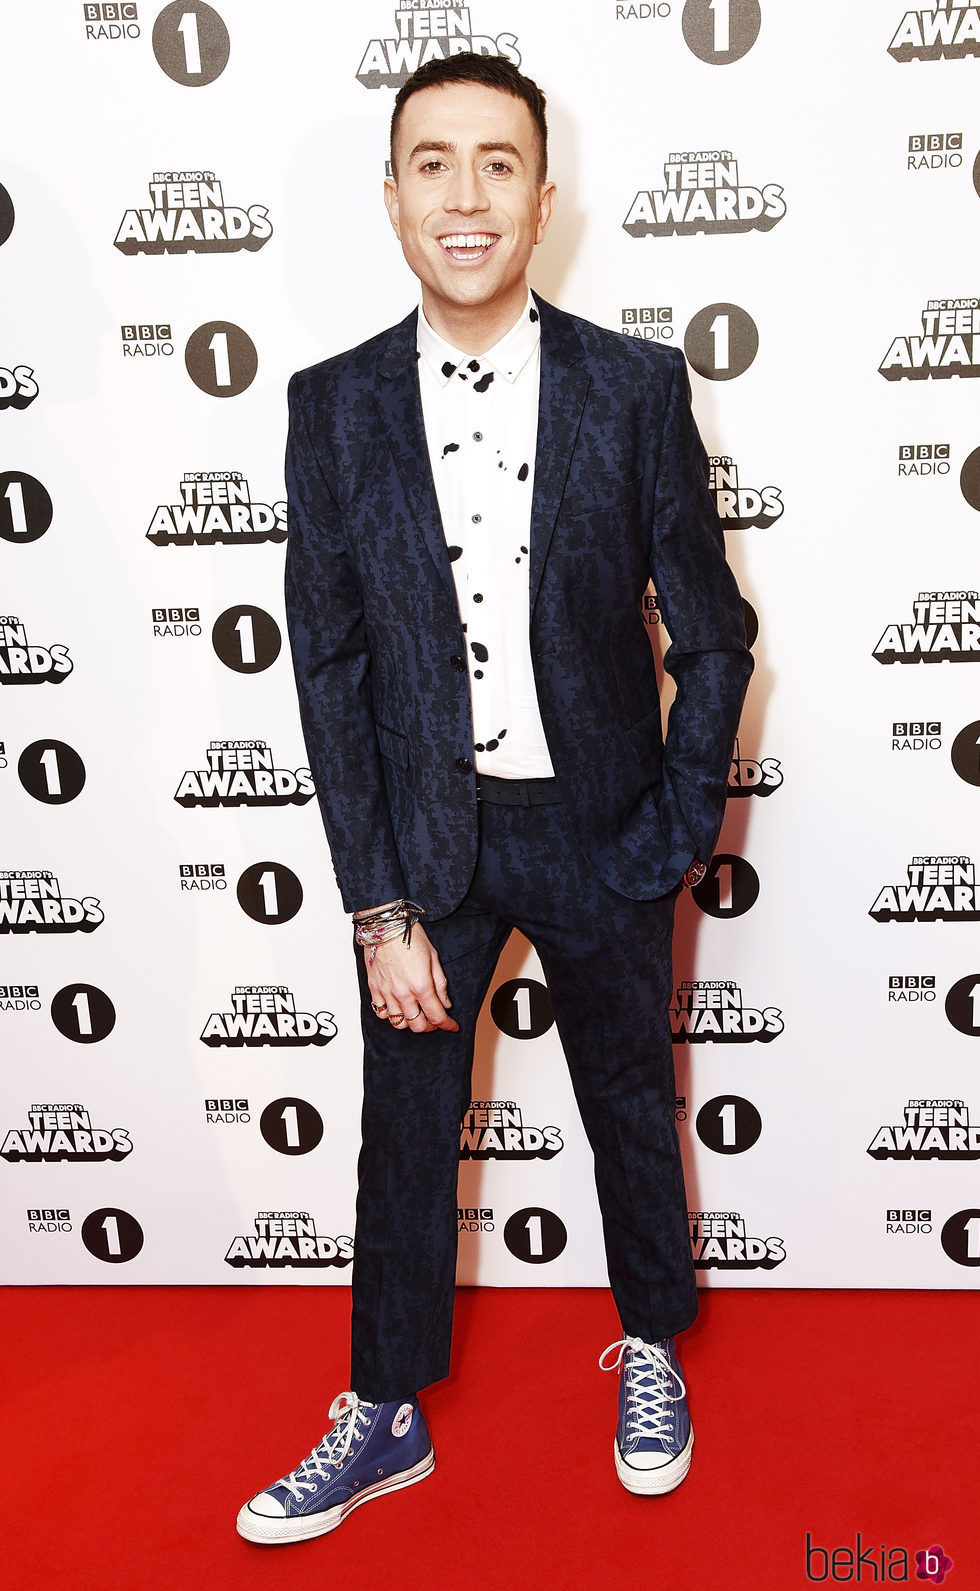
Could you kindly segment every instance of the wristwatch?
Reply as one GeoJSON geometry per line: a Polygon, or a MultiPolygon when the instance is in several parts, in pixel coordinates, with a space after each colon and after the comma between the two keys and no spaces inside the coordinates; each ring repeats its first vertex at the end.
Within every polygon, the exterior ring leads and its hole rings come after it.
{"type": "Polygon", "coordinates": [[[699,858],[695,857],[690,864],[684,875],[683,880],[685,886],[692,889],[698,886],[706,876],[707,867],[699,858]]]}

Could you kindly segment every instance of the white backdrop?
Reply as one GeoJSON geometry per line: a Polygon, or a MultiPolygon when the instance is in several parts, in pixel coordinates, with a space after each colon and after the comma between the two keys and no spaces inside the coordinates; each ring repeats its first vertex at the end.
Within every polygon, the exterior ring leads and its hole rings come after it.
{"type": "MultiPolygon", "coordinates": [[[[791,4],[750,0],[475,0],[470,8],[244,0],[95,6],[54,0],[5,11],[6,149],[0,169],[0,1038],[3,1056],[0,1223],[5,1278],[14,1283],[348,1281],[361,1064],[351,949],[307,772],[282,627],[282,461],[287,375],[402,318],[417,298],[380,203],[394,81],[451,37],[510,55],[547,90],[559,210],[531,278],[542,295],[615,330],[685,345],[734,567],[759,633],[719,859],[697,898],[681,902],[677,949],[678,1108],[699,1274],[705,1285],[969,1287],[980,1259],[980,1082],[980,915],[972,868],[979,856],[980,586],[980,344],[980,11],[971,6],[903,13],[901,0],[791,4]]],[[[599,1284],[605,1277],[589,1160],[533,953],[512,939],[483,1014],[460,1183],[460,1279],[497,1284],[599,1284]]]]}

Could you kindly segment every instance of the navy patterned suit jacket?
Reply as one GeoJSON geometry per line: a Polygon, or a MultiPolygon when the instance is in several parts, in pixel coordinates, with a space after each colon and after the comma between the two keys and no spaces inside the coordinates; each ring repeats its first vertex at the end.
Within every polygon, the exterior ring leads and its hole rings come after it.
{"type": "MultiPolygon", "coordinates": [[[[706,456],[691,415],[686,367],[680,351],[622,337],[535,299],[541,315],[541,380],[530,550],[531,648],[540,711],[555,771],[583,850],[608,886],[635,899],[655,898],[676,886],[693,857],[709,860],[720,829],[732,748],[752,659],[745,645],[743,611],[707,482],[706,456]],[[656,673],[640,603],[651,573],[671,643],[665,662],[678,687],[663,744],[656,673]]],[[[414,312],[398,326],[292,377],[286,474],[289,514],[285,601],[306,743],[345,908],[354,911],[408,895],[438,919],[461,902],[475,869],[478,829],[467,655],[422,423],[414,312]]]]}

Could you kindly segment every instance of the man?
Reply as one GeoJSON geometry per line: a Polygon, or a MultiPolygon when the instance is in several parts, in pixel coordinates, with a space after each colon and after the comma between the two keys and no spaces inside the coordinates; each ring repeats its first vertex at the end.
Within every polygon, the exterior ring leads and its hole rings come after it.
{"type": "Polygon", "coordinates": [[[386,201],[392,225],[422,289],[421,311],[360,347],[295,376],[290,387],[288,613],[304,730],[341,891],[358,939],[365,1050],[364,1098],[353,1277],[352,1388],[330,1406],[333,1428],[300,1466],[244,1505],[237,1528],[252,1541],[287,1542],[332,1530],[358,1503],[425,1478],[435,1463],[417,1392],[448,1372],[454,1282],[459,1124],[467,1102],[476,1018],[507,935],[518,926],[538,949],[595,1165],[608,1265],[624,1333],[603,1357],[622,1370],[614,1464],[631,1492],[666,1493],[686,1475],[693,1441],[673,1338],[693,1321],[697,1305],[677,1135],[668,1011],[673,900],[710,858],[723,813],[729,761],[751,660],[692,416],[683,357],[566,316],[528,293],[526,268],[554,210],[555,186],[546,179],[546,124],[541,90],[504,60],[462,54],[421,68],[396,96],[386,201]],[[665,663],[678,685],[664,746],[654,666],[639,605],[651,573],[672,644],[665,663]]]}

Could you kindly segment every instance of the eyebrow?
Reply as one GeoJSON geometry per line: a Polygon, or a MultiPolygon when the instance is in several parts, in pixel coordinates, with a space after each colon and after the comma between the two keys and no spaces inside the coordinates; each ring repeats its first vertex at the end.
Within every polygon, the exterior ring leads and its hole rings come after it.
{"type": "MultiPolygon", "coordinates": [[[[455,153],[458,147],[456,141],[436,140],[423,140],[416,144],[408,158],[413,161],[420,153],[455,153]]],[[[483,141],[474,146],[479,153],[504,153],[513,157],[523,165],[524,159],[519,149],[508,141],[483,141]]]]}

